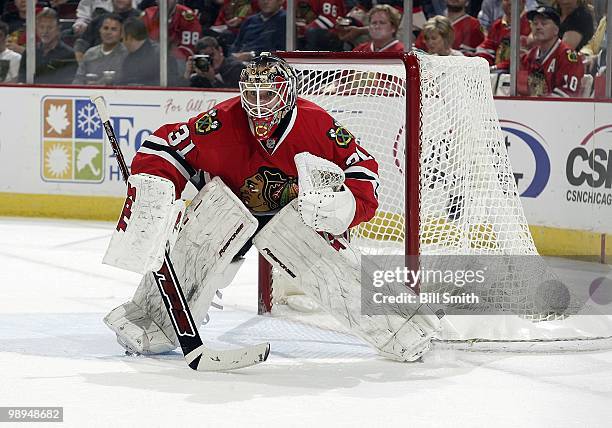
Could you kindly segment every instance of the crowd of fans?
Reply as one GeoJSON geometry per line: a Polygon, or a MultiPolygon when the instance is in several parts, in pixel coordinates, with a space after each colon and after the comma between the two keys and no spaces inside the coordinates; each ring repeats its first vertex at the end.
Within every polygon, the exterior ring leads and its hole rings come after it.
{"type": "MultiPolygon", "coordinates": [[[[159,9],[156,0],[50,0],[37,2],[35,6],[36,50],[35,83],[94,85],[159,85],[159,9]]],[[[235,88],[245,62],[262,51],[284,50],[286,41],[286,0],[168,0],[168,83],[174,86],[235,88]]],[[[602,90],[607,38],[605,13],[598,17],[592,0],[518,0],[520,4],[521,63],[519,67],[518,88],[520,94],[536,96],[590,96],[582,85],[586,75],[595,80],[595,93],[602,90]]],[[[415,0],[413,14],[414,47],[435,55],[480,56],[489,62],[492,73],[507,73],[510,65],[510,26],[512,19],[511,0],[415,0]]],[[[295,0],[297,48],[303,50],[330,51],[401,52],[406,49],[402,42],[403,20],[402,0],[295,0]]],[[[26,82],[26,0],[0,0],[0,82],[26,82]]]]}

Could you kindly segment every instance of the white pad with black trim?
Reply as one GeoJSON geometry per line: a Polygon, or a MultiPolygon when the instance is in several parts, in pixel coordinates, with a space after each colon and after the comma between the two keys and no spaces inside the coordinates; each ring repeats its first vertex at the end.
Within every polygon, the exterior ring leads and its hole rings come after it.
{"type": "MultiPolygon", "coordinates": [[[[243,204],[219,178],[214,178],[200,192],[187,209],[183,219],[176,243],[170,253],[170,257],[196,326],[200,326],[205,319],[216,291],[229,285],[242,262],[231,263],[233,258],[257,229],[258,223],[243,204]]],[[[129,351],[144,354],[152,354],[170,351],[179,345],[170,319],[163,304],[153,272],[144,275],[132,300],[116,308],[105,317],[104,321],[117,335],[119,342],[129,351]]]]}
{"type": "Polygon", "coordinates": [[[427,306],[416,304],[411,310],[389,315],[361,315],[361,281],[360,254],[353,251],[346,241],[342,242],[344,249],[337,250],[325,239],[311,228],[303,224],[296,207],[298,201],[294,201],[283,209],[255,236],[253,242],[261,254],[282,274],[333,316],[346,328],[376,348],[380,354],[388,358],[400,361],[414,361],[429,349],[431,339],[440,328],[440,321],[427,306]]]}
{"type": "Polygon", "coordinates": [[[171,248],[177,237],[180,221],[186,207],[182,200],[175,200],[175,188],[173,183],[167,179],[147,174],[137,174],[129,177],[127,197],[115,230],[103,259],[103,263],[135,272],[142,273],[159,269],[163,262],[165,248],[168,242],[171,248]]]}

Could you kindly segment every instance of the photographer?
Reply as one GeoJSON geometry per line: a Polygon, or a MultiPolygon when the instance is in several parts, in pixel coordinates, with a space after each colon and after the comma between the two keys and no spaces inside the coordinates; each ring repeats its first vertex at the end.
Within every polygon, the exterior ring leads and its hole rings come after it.
{"type": "Polygon", "coordinates": [[[189,86],[193,87],[212,88],[238,88],[238,84],[241,72],[244,67],[242,62],[233,57],[224,57],[223,50],[215,38],[207,36],[200,39],[197,43],[195,47],[196,54],[188,59],[186,64],[185,77],[189,82],[189,86]]]}

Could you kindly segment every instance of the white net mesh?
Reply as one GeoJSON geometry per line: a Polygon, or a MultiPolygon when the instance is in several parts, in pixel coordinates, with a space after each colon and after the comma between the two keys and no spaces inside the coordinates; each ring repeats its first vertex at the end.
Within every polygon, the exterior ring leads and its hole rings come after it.
{"type": "MultiPolygon", "coordinates": [[[[483,338],[509,340],[544,339],[532,330],[533,321],[557,318],[536,311],[532,303],[533,291],[528,289],[535,276],[541,281],[551,276],[537,254],[519,199],[491,93],[488,68],[485,62],[474,58],[446,57],[419,55],[421,121],[420,125],[419,232],[419,255],[498,255],[533,256],[529,258],[531,265],[499,272],[493,287],[478,290],[481,297],[494,308],[517,314],[506,324],[503,316],[496,316],[490,330],[474,329],[473,323],[461,321],[463,331],[451,331],[449,337],[459,339],[483,338]]],[[[374,219],[351,230],[351,240],[363,254],[374,255],[403,254],[405,237],[406,109],[407,98],[406,67],[401,59],[326,59],[315,58],[289,59],[299,75],[299,96],[312,101],[324,108],[340,123],[350,130],[379,163],[379,208],[374,219]]],[[[443,291],[438,284],[422,284],[426,291],[443,291]]],[[[564,337],[582,336],[572,329],[564,329],[564,337]]],[[[545,339],[554,341],[555,335],[549,327],[545,339]]],[[[478,324],[490,322],[481,320],[478,324]]]]}
{"type": "MultiPolygon", "coordinates": [[[[490,92],[488,70],[468,58],[432,57],[420,57],[422,122],[421,126],[420,239],[421,254],[537,254],[527,226],[516,190],[490,92]]],[[[405,166],[406,101],[405,68],[401,62],[373,63],[319,64],[294,64],[300,75],[300,96],[313,101],[327,110],[341,123],[354,133],[362,144],[379,162],[381,183],[379,194],[380,207],[374,219],[352,231],[352,238],[366,254],[386,254],[391,248],[403,252],[405,200],[404,180],[405,166]]]]}

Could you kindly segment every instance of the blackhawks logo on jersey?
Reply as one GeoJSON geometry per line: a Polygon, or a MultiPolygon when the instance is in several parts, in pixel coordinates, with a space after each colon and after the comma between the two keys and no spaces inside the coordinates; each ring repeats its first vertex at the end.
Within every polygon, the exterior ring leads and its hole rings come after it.
{"type": "Polygon", "coordinates": [[[334,121],[334,127],[327,131],[327,136],[335,142],[339,146],[344,148],[348,146],[354,139],[354,137],[351,132],[341,125],[338,122],[334,121]]]}
{"type": "Polygon", "coordinates": [[[541,96],[548,93],[548,88],[545,76],[543,72],[539,70],[533,70],[528,76],[529,96],[541,96]]]}
{"type": "Polygon", "coordinates": [[[195,19],[195,14],[190,10],[185,10],[182,12],[182,16],[185,21],[191,21],[195,19]]]}
{"type": "Polygon", "coordinates": [[[213,109],[206,113],[201,118],[196,121],[194,125],[196,134],[201,135],[206,135],[221,128],[221,123],[217,117],[217,110],[213,109]]]}
{"type": "Polygon", "coordinates": [[[569,49],[567,51],[567,57],[569,62],[574,63],[578,62],[578,56],[576,52],[576,51],[569,49]]]}
{"type": "Polygon", "coordinates": [[[266,167],[260,167],[256,173],[246,179],[240,189],[240,197],[244,204],[251,210],[255,212],[269,212],[278,210],[287,204],[297,196],[298,192],[297,178],[288,176],[282,171],[276,168],[266,167]]]}

